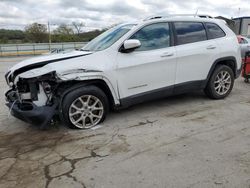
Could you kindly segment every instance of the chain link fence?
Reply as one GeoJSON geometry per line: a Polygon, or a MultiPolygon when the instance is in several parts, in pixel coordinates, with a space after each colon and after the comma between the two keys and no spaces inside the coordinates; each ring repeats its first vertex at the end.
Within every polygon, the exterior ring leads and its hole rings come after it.
{"type": "Polygon", "coordinates": [[[79,49],[86,45],[86,42],[66,42],[62,43],[36,43],[16,44],[0,44],[0,57],[14,56],[33,55],[38,55],[51,52],[52,53],[57,53],[61,51],[77,49],[79,49]]]}

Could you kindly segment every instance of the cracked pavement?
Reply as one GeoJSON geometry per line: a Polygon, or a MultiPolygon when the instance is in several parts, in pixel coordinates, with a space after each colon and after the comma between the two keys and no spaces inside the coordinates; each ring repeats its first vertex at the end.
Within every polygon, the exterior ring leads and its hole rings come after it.
{"type": "Polygon", "coordinates": [[[135,187],[154,188],[174,187],[197,188],[201,187],[214,188],[230,187],[245,188],[250,188],[250,84],[245,84],[240,77],[236,82],[233,92],[227,99],[218,101],[210,100],[199,92],[177,96],[137,105],[121,111],[110,113],[101,127],[95,130],[72,130],[60,124],[51,126],[48,130],[42,131],[34,125],[27,124],[8,115],[8,111],[4,104],[4,92],[7,88],[4,78],[5,70],[26,57],[0,58],[0,84],[3,89],[0,98],[2,105],[0,109],[0,187],[7,188],[17,187],[22,188],[34,187],[39,188],[71,187],[98,188],[126,188],[135,187]]]}

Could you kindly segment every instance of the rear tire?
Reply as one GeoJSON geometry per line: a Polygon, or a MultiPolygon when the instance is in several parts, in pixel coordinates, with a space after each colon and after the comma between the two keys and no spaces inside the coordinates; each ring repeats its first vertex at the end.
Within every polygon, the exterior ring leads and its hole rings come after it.
{"type": "Polygon", "coordinates": [[[62,103],[62,116],[64,121],[68,127],[76,129],[88,129],[93,127],[104,121],[109,109],[109,105],[108,100],[105,94],[102,90],[97,87],[93,86],[85,86],[83,87],[82,87],[72,91],[66,95],[62,103]]]}
{"type": "Polygon", "coordinates": [[[234,85],[234,74],[231,68],[225,65],[218,65],[215,69],[209,80],[205,89],[204,90],[205,93],[209,98],[214,99],[223,99],[229,95],[234,85]]]}

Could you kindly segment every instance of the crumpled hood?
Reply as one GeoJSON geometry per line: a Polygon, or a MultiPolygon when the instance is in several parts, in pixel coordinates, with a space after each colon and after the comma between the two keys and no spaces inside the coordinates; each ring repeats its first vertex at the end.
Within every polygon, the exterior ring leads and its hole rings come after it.
{"type": "Polygon", "coordinates": [[[25,79],[37,77],[44,75],[48,73],[55,72],[59,78],[74,77],[79,77],[88,73],[88,75],[102,72],[109,71],[113,68],[115,60],[113,54],[108,52],[104,50],[104,51],[91,52],[83,51],[73,51],[68,53],[60,54],[47,55],[29,59],[21,62],[11,68],[9,72],[5,76],[7,84],[15,83],[21,78],[25,78],[25,79]]]}
{"type": "Polygon", "coordinates": [[[92,53],[93,52],[79,51],[73,51],[69,52],[56,54],[44,55],[32,58],[30,58],[19,63],[10,68],[10,74],[17,72],[19,74],[26,71],[36,68],[42,67],[48,64],[58,62],[69,59],[88,55],[92,53]]]}

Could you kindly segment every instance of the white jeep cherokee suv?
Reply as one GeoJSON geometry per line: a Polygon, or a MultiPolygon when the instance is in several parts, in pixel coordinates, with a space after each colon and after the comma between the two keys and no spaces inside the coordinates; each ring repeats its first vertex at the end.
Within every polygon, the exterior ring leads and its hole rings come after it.
{"type": "Polygon", "coordinates": [[[6,93],[7,106],[11,109],[11,114],[20,119],[33,123],[39,124],[43,127],[51,122],[52,118],[58,115],[69,127],[83,129],[90,128],[102,122],[110,108],[119,108],[153,99],[195,90],[204,90],[206,95],[213,99],[222,99],[229,95],[234,85],[234,80],[238,77],[241,70],[241,59],[240,48],[236,36],[226,25],[224,21],[216,19],[204,18],[176,17],[154,17],[136,23],[119,25],[107,31],[91,41],[86,46],[79,50],[65,53],[42,56],[22,61],[11,68],[6,75],[6,81],[10,88],[6,93]]]}

